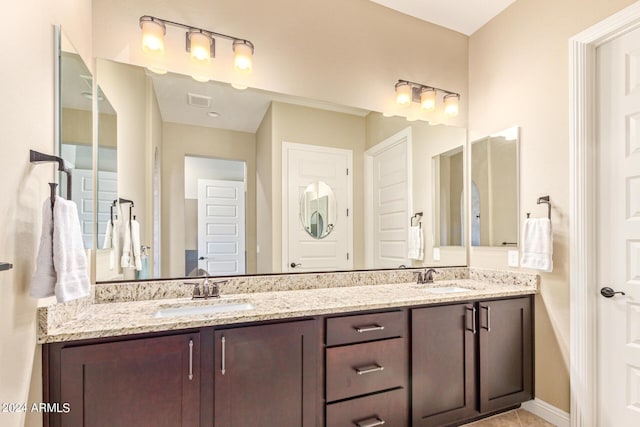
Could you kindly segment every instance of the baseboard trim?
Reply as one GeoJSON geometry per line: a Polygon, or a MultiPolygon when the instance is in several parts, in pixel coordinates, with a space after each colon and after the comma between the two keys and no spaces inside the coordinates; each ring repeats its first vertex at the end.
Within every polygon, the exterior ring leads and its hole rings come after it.
{"type": "Polygon", "coordinates": [[[535,399],[523,403],[522,408],[542,418],[546,421],[559,427],[570,427],[570,414],[559,409],[540,399],[535,399]]]}

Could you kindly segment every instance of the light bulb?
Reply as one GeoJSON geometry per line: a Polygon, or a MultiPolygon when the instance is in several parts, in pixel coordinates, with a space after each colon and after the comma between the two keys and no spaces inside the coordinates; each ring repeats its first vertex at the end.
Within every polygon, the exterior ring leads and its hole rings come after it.
{"type": "Polygon", "coordinates": [[[435,109],[436,99],[436,90],[432,88],[426,88],[426,87],[422,89],[420,96],[421,100],[421,106],[424,110],[431,111],[435,109]]]}
{"type": "Polygon", "coordinates": [[[444,114],[448,116],[453,117],[457,116],[459,112],[459,94],[447,94],[444,98],[444,114]]]}
{"type": "Polygon", "coordinates": [[[142,31],[142,39],[143,51],[151,54],[162,55],[164,51],[164,36],[166,33],[166,28],[164,23],[158,21],[153,18],[143,16],[140,20],[140,24],[142,31]]]}
{"type": "Polygon", "coordinates": [[[235,55],[234,60],[234,65],[237,70],[243,72],[250,72],[252,69],[252,57],[254,50],[253,45],[249,42],[245,40],[234,40],[233,45],[233,50],[235,55]]]}
{"type": "Polygon", "coordinates": [[[405,82],[400,82],[395,85],[396,93],[396,102],[401,105],[409,105],[412,100],[412,87],[409,83],[405,82]]]}
{"type": "Polygon", "coordinates": [[[214,45],[214,41],[212,37],[198,30],[190,30],[187,34],[191,59],[197,63],[205,63],[210,61],[211,57],[212,48],[214,45]]]}

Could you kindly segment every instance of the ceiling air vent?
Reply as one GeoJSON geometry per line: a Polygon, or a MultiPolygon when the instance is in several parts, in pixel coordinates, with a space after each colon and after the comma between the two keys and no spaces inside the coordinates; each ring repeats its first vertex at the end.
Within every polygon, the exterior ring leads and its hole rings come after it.
{"type": "Polygon", "coordinates": [[[211,102],[212,98],[208,96],[200,95],[189,93],[188,94],[188,104],[195,107],[205,108],[209,108],[211,106],[211,102]]]}

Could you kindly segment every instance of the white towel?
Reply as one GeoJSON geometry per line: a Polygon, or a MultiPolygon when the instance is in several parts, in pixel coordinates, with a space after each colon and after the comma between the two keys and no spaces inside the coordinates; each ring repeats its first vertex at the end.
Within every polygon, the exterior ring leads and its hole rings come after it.
{"type": "Polygon", "coordinates": [[[551,272],[553,269],[553,263],[552,259],[553,251],[553,237],[550,218],[528,218],[525,222],[523,231],[521,265],[522,267],[540,270],[546,272],[551,272]]]}
{"type": "Polygon", "coordinates": [[[29,291],[29,295],[35,298],[45,298],[55,295],[56,274],[53,263],[53,235],[52,214],[50,199],[46,199],[43,205],[41,237],[36,263],[36,269],[31,281],[29,291]]]}
{"type": "Polygon", "coordinates": [[[102,249],[109,249],[109,269],[114,270],[116,266],[117,254],[119,246],[119,223],[116,217],[116,221],[112,224],[112,220],[108,220],[102,249]]]}
{"type": "Polygon", "coordinates": [[[36,271],[32,279],[29,292],[32,297],[41,298],[55,295],[58,302],[65,302],[90,295],[90,284],[87,271],[87,262],[76,204],[61,198],[56,198],[52,217],[50,199],[46,200],[43,207],[43,222],[41,239],[37,261],[36,271]]]}
{"type": "Polygon", "coordinates": [[[423,235],[421,227],[417,226],[409,226],[408,252],[407,259],[418,260],[423,260],[424,256],[423,246],[423,235]]]}
{"type": "Polygon", "coordinates": [[[122,268],[135,268],[138,272],[142,269],[140,237],[140,224],[135,220],[130,220],[125,224],[124,243],[122,248],[121,265],[122,268]]]}

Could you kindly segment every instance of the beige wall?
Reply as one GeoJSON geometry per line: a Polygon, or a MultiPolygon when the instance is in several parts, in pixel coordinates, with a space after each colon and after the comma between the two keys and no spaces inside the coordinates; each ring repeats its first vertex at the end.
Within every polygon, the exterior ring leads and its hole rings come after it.
{"type": "Polygon", "coordinates": [[[414,212],[424,212],[422,223],[424,235],[425,248],[423,261],[412,261],[413,265],[417,267],[425,265],[434,266],[466,265],[466,251],[464,247],[440,247],[440,261],[433,260],[434,225],[433,216],[433,157],[456,147],[466,145],[466,129],[452,126],[432,126],[423,121],[410,122],[400,117],[385,118],[379,113],[370,113],[366,118],[366,150],[408,127],[412,129],[413,208],[414,212]]]}
{"type": "MultiPolygon", "coordinates": [[[[536,302],[536,396],[564,410],[569,410],[569,379],[568,364],[569,342],[569,172],[569,103],[568,38],[634,2],[630,0],[519,0],[469,38],[469,121],[470,141],[514,125],[521,125],[520,196],[521,222],[525,212],[532,212],[534,216],[546,215],[546,208],[536,205],[537,197],[550,194],[553,205],[552,217],[554,232],[554,272],[542,274],[541,292],[536,302]]],[[[471,266],[505,267],[507,260],[506,250],[474,248],[471,253],[471,266]]]]}
{"type": "MultiPolygon", "coordinates": [[[[93,126],[92,112],[90,111],[67,108],[62,108],[62,114],[61,139],[62,143],[92,145],[93,141],[93,126]]],[[[101,113],[99,116],[99,139],[101,147],[116,147],[116,142],[117,120],[116,116],[111,114],[101,113]]]]}
{"type": "MultiPolygon", "coordinates": [[[[0,128],[2,132],[0,167],[2,174],[2,196],[0,200],[0,261],[13,263],[14,269],[0,273],[0,402],[42,402],[41,349],[36,344],[36,301],[28,297],[27,291],[34,267],[41,226],[42,204],[49,192],[48,184],[54,177],[54,166],[29,164],[28,150],[33,149],[48,153],[54,153],[53,95],[54,91],[54,48],[53,25],[60,23],[87,64],[91,67],[91,4],[89,0],[43,1],[25,0],[4,5],[6,18],[0,29],[0,46],[4,57],[0,81],[0,128]],[[16,34],[20,34],[21,43],[17,43],[16,34]],[[29,54],[24,50],[28,44],[29,54]]],[[[3,427],[34,426],[42,425],[41,416],[35,413],[0,413],[0,423],[3,427]]]]}
{"type": "Polygon", "coordinates": [[[163,126],[162,155],[162,277],[181,277],[185,275],[185,208],[184,159],[185,155],[245,161],[247,170],[247,230],[247,269],[249,273],[256,272],[256,135],[249,133],[178,124],[166,122],[163,126]]]}
{"type": "MultiPolygon", "coordinates": [[[[184,0],[180,2],[161,2],[154,0],[94,0],[94,47],[96,56],[148,67],[153,61],[145,57],[140,47],[139,17],[147,14],[249,39],[255,43],[254,70],[246,77],[233,72],[231,46],[226,40],[219,40],[216,47],[216,58],[208,69],[214,80],[226,82],[241,81],[252,87],[377,111],[385,111],[395,106],[394,85],[400,78],[432,85],[461,93],[460,116],[451,122],[465,127],[467,119],[467,36],[388,9],[368,0],[327,0],[320,2],[302,2],[294,0],[247,1],[217,0],[213,8],[209,0],[184,0]]],[[[163,65],[171,71],[191,75],[196,71],[184,51],[184,31],[168,27],[163,65]]]]}

